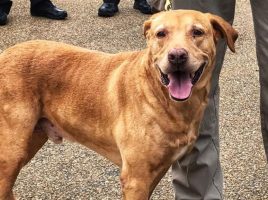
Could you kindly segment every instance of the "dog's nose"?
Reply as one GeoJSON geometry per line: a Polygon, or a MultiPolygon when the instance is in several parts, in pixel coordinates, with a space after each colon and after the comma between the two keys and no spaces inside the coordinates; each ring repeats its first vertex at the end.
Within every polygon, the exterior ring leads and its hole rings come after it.
{"type": "Polygon", "coordinates": [[[188,52],[183,48],[174,48],[170,50],[168,54],[168,61],[172,64],[176,65],[180,64],[184,64],[188,59],[188,52]]]}

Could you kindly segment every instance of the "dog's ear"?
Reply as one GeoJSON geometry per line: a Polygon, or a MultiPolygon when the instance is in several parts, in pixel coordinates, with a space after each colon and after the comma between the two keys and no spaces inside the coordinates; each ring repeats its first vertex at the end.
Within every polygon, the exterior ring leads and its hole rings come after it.
{"type": "Polygon", "coordinates": [[[151,27],[151,20],[148,20],[144,22],[144,23],[143,29],[144,35],[148,40],[148,32],[151,27]]]}
{"type": "Polygon", "coordinates": [[[225,38],[228,46],[232,52],[235,52],[235,49],[234,44],[237,38],[238,38],[238,34],[237,32],[230,24],[220,17],[215,15],[209,14],[208,13],[209,18],[214,30],[214,37],[217,42],[219,38],[225,38]]]}

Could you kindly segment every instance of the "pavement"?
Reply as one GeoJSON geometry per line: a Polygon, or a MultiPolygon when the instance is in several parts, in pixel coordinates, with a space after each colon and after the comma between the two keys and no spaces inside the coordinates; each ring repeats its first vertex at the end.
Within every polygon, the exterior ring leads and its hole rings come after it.
{"type": "MultiPolygon", "coordinates": [[[[265,157],[260,129],[258,67],[256,63],[254,34],[250,6],[248,0],[237,0],[237,7],[234,26],[241,34],[236,44],[237,53],[233,54],[228,50],[220,80],[221,89],[220,128],[221,162],[224,174],[224,195],[226,200],[268,200],[268,168],[265,157]]],[[[29,15],[29,1],[23,0],[15,0],[9,19],[9,25],[0,28],[0,51],[19,42],[35,39],[44,39],[64,42],[92,49],[113,53],[121,51],[127,51],[143,49],[146,45],[142,32],[142,23],[148,18],[132,8],[133,0],[125,0],[120,3],[120,13],[114,17],[105,19],[97,17],[97,10],[102,1],[92,0],[86,2],[82,0],[68,1],[54,0],[55,4],[67,10],[69,15],[68,19],[64,21],[56,21],[39,18],[34,18],[29,15]]],[[[58,145],[48,142],[38,153],[34,159],[22,170],[15,185],[15,193],[18,199],[49,200],[82,200],[86,199],[95,200],[109,200],[120,199],[119,169],[107,160],[82,146],[68,142],[58,145]]],[[[165,200],[174,199],[174,194],[172,186],[170,172],[168,172],[156,189],[153,195],[152,200],[165,200]]]]}

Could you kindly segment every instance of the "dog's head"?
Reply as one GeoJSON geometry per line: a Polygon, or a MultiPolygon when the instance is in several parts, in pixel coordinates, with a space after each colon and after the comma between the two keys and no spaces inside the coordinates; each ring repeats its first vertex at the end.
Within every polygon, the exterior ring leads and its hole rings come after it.
{"type": "Polygon", "coordinates": [[[161,81],[168,89],[172,99],[179,101],[188,99],[190,96],[193,88],[200,82],[208,80],[212,73],[216,52],[216,45],[219,39],[225,39],[229,48],[234,52],[234,43],[238,36],[237,32],[233,29],[231,25],[219,17],[211,14],[205,14],[197,11],[183,10],[173,11],[163,12],[153,15],[149,20],[144,23],[144,33],[147,39],[148,46],[154,65],[158,68],[161,81]]]}

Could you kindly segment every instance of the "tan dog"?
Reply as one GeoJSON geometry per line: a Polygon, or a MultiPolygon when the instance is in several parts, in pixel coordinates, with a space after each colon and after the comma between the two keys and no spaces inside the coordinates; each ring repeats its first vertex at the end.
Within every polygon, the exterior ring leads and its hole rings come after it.
{"type": "Polygon", "coordinates": [[[124,200],[148,200],[155,187],[174,161],[179,159],[189,151],[197,138],[199,126],[208,98],[210,83],[216,54],[215,45],[220,38],[225,38],[230,49],[234,52],[234,43],[237,37],[237,33],[229,24],[219,17],[194,11],[180,11],[164,12],[154,15],[144,25],[144,33],[147,39],[148,48],[142,51],[110,54],[89,50],[60,43],[45,41],[31,41],[16,45],[4,51],[0,56],[0,200],[14,199],[12,188],[20,170],[35,154],[50,137],[56,143],[61,142],[63,138],[77,142],[94,150],[109,159],[121,168],[121,181],[124,200]]]}

